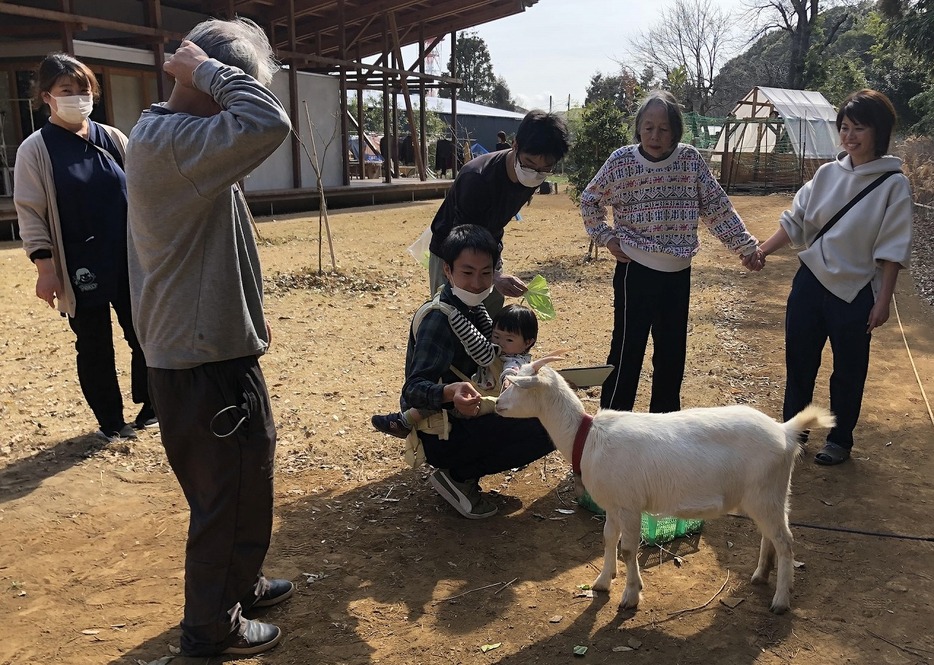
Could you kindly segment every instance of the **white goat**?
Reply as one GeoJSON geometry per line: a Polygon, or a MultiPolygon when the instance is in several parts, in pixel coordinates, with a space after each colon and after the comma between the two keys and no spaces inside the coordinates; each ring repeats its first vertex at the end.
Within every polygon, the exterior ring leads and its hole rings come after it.
{"type": "Polygon", "coordinates": [[[617,544],[621,542],[622,557],[628,573],[620,608],[635,608],[641,600],[642,581],[637,560],[642,512],[686,518],[708,519],[732,511],[744,511],[756,524],[762,534],[758,564],[751,582],[765,585],[777,555],[777,587],[769,609],[781,615],[789,608],[793,581],[793,539],[788,524],[788,499],[792,469],[799,450],[798,433],[816,426],[833,427],[834,417],[828,410],[811,405],[783,425],[751,407],[739,406],[689,409],[664,415],[601,410],[593,418],[589,433],[583,434],[589,418],[573,390],[556,372],[543,365],[555,357],[545,357],[523,367],[498,399],[495,412],[507,417],[539,419],[559,451],[569,460],[574,459],[576,438],[584,444],[578,468],[585,486],[596,503],[606,510],[604,565],[592,588],[607,592],[617,572],[617,544]]]}

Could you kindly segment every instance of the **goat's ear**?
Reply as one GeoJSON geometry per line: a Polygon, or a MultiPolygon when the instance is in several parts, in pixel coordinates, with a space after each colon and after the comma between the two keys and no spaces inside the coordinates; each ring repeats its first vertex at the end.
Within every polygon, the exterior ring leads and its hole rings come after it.
{"type": "Polygon", "coordinates": [[[537,385],[541,380],[536,376],[513,375],[508,378],[508,382],[515,385],[518,388],[528,388],[537,385]]]}

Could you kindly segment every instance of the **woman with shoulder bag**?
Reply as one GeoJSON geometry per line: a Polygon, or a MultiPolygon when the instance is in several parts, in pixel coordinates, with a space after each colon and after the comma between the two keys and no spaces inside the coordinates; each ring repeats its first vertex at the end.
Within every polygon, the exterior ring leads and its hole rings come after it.
{"type": "Polygon", "coordinates": [[[908,180],[901,172],[901,159],[887,154],[896,116],[893,105],[884,94],[866,89],[851,94],[840,107],[836,121],[843,151],[835,161],[819,167],[814,177],[797,192],[791,209],[782,214],[779,229],[759,247],[763,258],[788,244],[802,249],[798,255],[801,265],[793,281],[786,312],[786,382],[783,411],[785,421],[811,402],[824,344],[829,338],[833,352],[833,368],[829,386],[831,406],[837,421],[815,459],[816,464],[833,465],[849,460],[869,365],[871,332],[887,321],[899,271],[909,264],[912,239],[912,199],[908,180]]]}
{"type": "Polygon", "coordinates": [[[35,86],[38,101],[49,106],[52,114],[46,125],[25,139],[16,154],[14,200],[25,251],[37,268],[36,295],[66,316],[76,336],[77,372],[81,389],[98,422],[98,436],[108,441],[136,438],[135,430],[158,424],[148,396],[146,362],[133,328],[127,270],[127,199],[123,162],[127,137],[117,129],[88,119],[100,92],[98,81],[87,66],[68,54],[53,53],[39,64],[35,86]],[[111,304],[132,352],[131,377],[133,401],[143,405],[132,426],[124,420],[123,402],[117,378],[111,321],[111,304]]]}

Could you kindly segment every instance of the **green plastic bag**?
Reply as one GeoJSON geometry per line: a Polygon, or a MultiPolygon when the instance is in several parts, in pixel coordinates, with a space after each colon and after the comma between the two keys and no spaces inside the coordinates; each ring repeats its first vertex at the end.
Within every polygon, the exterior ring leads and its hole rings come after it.
{"type": "Polygon", "coordinates": [[[528,305],[536,314],[541,321],[554,319],[556,315],[550,294],[548,285],[545,279],[542,275],[538,274],[527,284],[528,290],[523,296],[528,305]]]}

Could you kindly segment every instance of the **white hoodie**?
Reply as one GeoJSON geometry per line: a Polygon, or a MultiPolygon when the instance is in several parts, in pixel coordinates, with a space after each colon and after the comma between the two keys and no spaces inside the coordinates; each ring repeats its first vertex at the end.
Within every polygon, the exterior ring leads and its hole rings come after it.
{"type": "Polygon", "coordinates": [[[850,303],[866,284],[872,282],[873,293],[877,296],[881,283],[881,261],[891,261],[905,267],[909,266],[912,238],[912,199],[908,179],[901,173],[888,178],[847,212],[825,235],[815,242],[816,233],[848,202],[883,173],[901,169],[902,162],[899,158],[887,155],[856,167],[852,166],[849,155],[841,152],[836,161],[821,166],[810,181],[803,186],[795,196],[792,208],[781,215],[780,223],[790,238],[793,248],[806,247],[799,254],[800,259],[830,292],[850,303]]]}

